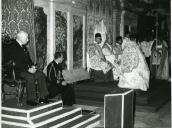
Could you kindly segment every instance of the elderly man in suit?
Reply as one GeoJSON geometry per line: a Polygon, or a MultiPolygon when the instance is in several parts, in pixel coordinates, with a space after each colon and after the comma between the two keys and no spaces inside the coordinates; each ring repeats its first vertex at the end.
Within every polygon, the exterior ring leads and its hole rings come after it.
{"type": "Polygon", "coordinates": [[[40,103],[47,103],[49,102],[47,98],[46,97],[48,94],[48,92],[44,75],[42,72],[37,70],[30,58],[29,53],[27,50],[27,48],[25,47],[28,43],[28,35],[26,32],[22,31],[20,31],[17,35],[17,36],[16,40],[13,40],[11,44],[10,51],[11,52],[10,55],[11,61],[12,59],[15,63],[15,70],[17,75],[22,77],[26,79],[27,81],[27,105],[35,106],[40,103]],[[36,99],[35,88],[35,83],[36,79],[38,83],[38,87],[40,95],[39,103],[38,103],[34,100],[36,99]]]}

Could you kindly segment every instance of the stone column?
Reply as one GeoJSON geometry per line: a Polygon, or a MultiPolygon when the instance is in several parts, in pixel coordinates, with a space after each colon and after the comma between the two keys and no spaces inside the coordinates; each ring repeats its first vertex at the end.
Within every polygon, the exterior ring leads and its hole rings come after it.
{"type": "Polygon", "coordinates": [[[53,58],[55,50],[55,26],[54,28],[55,24],[55,13],[53,0],[50,0],[49,7],[50,8],[49,15],[49,24],[47,26],[47,32],[48,30],[47,35],[48,42],[47,45],[47,64],[53,60],[53,58]]]}
{"type": "Polygon", "coordinates": [[[126,11],[124,9],[121,14],[121,18],[120,29],[120,36],[124,37],[124,18],[126,11]]]}
{"type": "Polygon", "coordinates": [[[73,68],[73,25],[72,18],[73,18],[71,14],[71,9],[68,13],[67,11],[67,66],[68,70],[72,70],[73,68]]]}

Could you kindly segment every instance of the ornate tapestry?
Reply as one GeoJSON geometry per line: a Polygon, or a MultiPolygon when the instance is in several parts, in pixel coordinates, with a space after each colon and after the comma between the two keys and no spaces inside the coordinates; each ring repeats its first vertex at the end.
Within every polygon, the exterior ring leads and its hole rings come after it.
{"type": "Polygon", "coordinates": [[[60,51],[65,53],[66,55],[67,53],[67,13],[65,12],[59,11],[55,11],[55,41],[56,51],[60,51]]]}
{"type": "Polygon", "coordinates": [[[83,59],[83,21],[82,16],[79,16],[73,15],[73,68],[78,68],[82,67],[83,59]]]}
{"type": "Polygon", "coordinates": [[[44,13],[43,8],[39,7],[34,7],[34,23],[35,37],[36,53],[36,58],[37,56],[36,62],[38,66],[39,67],[37,68],[42,70],[46,64],[47,42],[47,15],[44,13]]]}
{"type": "Polygon", "coordinates": [[[36,57],[35,58],[35,54],[34,34],[34,26],[33,11],[34,3],[33,5],[33,0],[2,0],[2,33],[5,33],[9,35],[11,39],[12,38],[15,38],[17,33],[21,30],[26,31],[29,35],[29,39],[31,43],[29,45],[29,50],[32,60],[35,61],[36,57]]]}

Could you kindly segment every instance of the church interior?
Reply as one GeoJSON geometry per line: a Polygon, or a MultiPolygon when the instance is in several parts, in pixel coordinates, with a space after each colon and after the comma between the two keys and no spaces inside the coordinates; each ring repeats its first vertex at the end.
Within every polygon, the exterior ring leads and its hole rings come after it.
{"type": "MultiPolygon", "coordinates": [[[[169,0],[2,0],[2,9],[1,44],[2,48],[1,65],[2,69],[1,78],[1,127],[4,128],[170,128],[171,126],[171,4],[169,0]],[[64,79],[70,87],[65,93],[65,96],[57,95],[50,99],[48,103],[41,103],[37,105],[28,105],[26,102],[28,91],[27,80],[23,79],[18,79],[15,75],[17,63],[11,62],[9,55],[10,51],[9,48],[12,40],[16,39],[20,31],[25,31],[28,35],[28,42],[27,49],[32,62],[36,64],[36,68],[44,74],[47,85],[50,86],[48,82],[49,77],[48,66],[54,59],[55,52],[60,52],[63,57],[64,61],[62,73],[64,79]],[[108,55],[102,55],[109,63],[103,63],[102,58],[98,61],[92,59],[97,54],[94,45],[98,37],[102,37],[99,45],[102,50],[108,42],[113,52],[117,47],[117,37],[121,37],[123,41],[121,47],[121,54],[113,53],[116,58],[120,57],[121,61],[117,61],[107,57],[108,55]],[[132,72],[131,86],[142,77],[148,82],[142,81],[137,86],[144,84],[147,87],[123,87],[122,79],[129,79],[131,75],[127,72],[132,72]],[[124,58],[129,59],[133,55],[135,58],[130,59],[127,64],[133,69],[126,71],[127,76],[121,75],[122,69],[118,72],[116,65],[121,65],[125,66],[125,62],[124,58]],[[122,47],[124,43],[128,38],[126,33],[130,33],[130,42],[134,42],[131,48],[135,50],[123,50],[127,47],[122,47]],[[72,89],[72,96],[74,101],[71,105],[65,104],[64,98],[67,94],[70,101],[71,90],[72,89]],[[154,61],[154,51],[157,51],[158,61],[154,61]],[[147,68],[139,67],[142,59],[147,68]],[[136,57],[141,57],[137,64],[133,66],[136,62],[136,57]],[[138,76],[133,73],[138,68],[138,76]],[[109,68],[110,62],[116,64],[109,68]],[[134,56],[135,51],[139,53],[134,56]],[[142,69],[144,70],[141,75],[142,69]]],[[[37,80],[35,82],[35,90],[34,94],[39,102],[40,94],[37,80]]],[[[126,86],[131,85],[127,83],[126,86]]]]}

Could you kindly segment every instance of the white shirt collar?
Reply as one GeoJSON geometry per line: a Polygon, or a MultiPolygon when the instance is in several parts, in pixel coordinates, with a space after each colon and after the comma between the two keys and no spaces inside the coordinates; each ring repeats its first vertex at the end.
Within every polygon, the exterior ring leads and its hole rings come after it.
{"type": "Polygon", "coordinates": [[[21,41],[20,41],[16,39],[16,40],[19,44],[22,48],[22,44],[21,41]]]}

